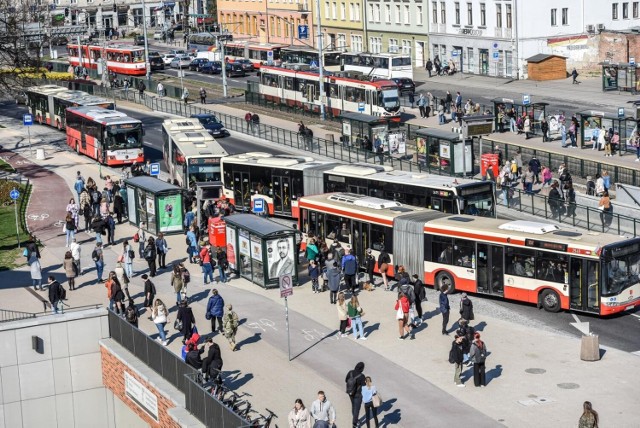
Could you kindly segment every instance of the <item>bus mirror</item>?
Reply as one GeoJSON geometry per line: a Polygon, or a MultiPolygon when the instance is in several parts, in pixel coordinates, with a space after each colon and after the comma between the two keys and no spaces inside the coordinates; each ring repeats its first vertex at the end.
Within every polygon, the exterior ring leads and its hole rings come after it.
{"type": "Polygon", "coordinates": [[[146,129],[142,128],[142,133],[143,137],[145,134],[145,130],[146,129]]]}

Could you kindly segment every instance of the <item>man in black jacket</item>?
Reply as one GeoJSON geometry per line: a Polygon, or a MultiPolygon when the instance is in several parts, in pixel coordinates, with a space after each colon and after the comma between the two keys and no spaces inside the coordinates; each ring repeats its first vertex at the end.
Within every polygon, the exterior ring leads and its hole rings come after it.
{"type": "Polygon", "coordinates": [[[59,309],[61,314],[63,310],[62,305],[62,293],[63,295],[62,287],[58,281],[57,282],[52,275],[48,275],[48,295],[51,306],[52,311],[54,314],[58,314],[59,309]]]}
{"type": "Polygon", "coordinates": [[[210,338],[205,342],[205,346],[208,346],[208,351],[207,356],[204,360],[202,366],[202,371],[205,377],[205,379],[210,378],[214,378],[217,382],[221,382],[221,378],[220,373],[223,365],[223,361],[221,355],[221,351],[219,345],[213,342],[214,341],[210,338]]]}
{"type": "Polygon", "coordinates": [[[200,355],[204,352],[204,345],[198,349],[197,345],[193,344],[189,344],[187,350],[185,361],[187,364],[199,370],[202,369],[203,362],[200,355]]]}
{"type": "Polygon", "coordinates": [[[416,310],[417,316],[421,321],[422,319],[423,313],[421,301],[425,300],[426,295],[425,288],[423,282],[419,278],[417,274],[414,274],[412,277],[414,282],[413,283],[415,298],[415,302],[414,302],[416,310]]]}
{"type": "Polygon", "coordinates": [[[449,362],[455,365],[454,379],[454,383],[459,387],[465,387],[460,378],[462,370],[464,357],[464,338],[456,334],[454,341],[452,343],[452,347],[450,351],[449,362]]]}
{"type": "Polygon", "coordinates": [[[365,378],[363,371],[365,366],[363,362],[358,362],[353,370],[349,371],[345,379],[345,382],[347,386],[347,392],[350,398],[352,406],[352,424],[353,428],[357,428],[358,426],[359,415],[362,404],[362,387],[366,385],[365,378]]]}

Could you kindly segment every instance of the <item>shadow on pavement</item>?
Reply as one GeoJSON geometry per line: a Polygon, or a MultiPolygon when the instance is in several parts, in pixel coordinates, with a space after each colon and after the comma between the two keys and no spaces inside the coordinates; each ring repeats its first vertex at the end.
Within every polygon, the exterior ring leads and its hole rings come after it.
{"type": "MultiPolygon", "coordinates": [[[[308,347],[297,354],[291,357],[291,361],[295,360],[297,358],[324,341],[325,340],[333,337],[339,334],[339,330],[336,330],[326,335],[319,340],[315,342],[308,347]]],[[[365,334],[366,336],[366,331],[365,334]]]]}
{"type": "Polygon", "coordinates": [[[380,327],[380,323],[377,323],[369,325],[369,322],[363,322],[363,329],[365,336],[366,337],[370,336],[373,332],[378,331],[380,327]]]}
{"type": "Polygon", "coordinates": [[[501,376],[503,370],[501,365],[499,363],[496,367],[486,372],[486,384],[488,385],[492,380],[501,376]]]}
{"type": "Polygon", "coordinates": [[[242,377],[238,378],[239,373],[237,373],[235,378],[231,380],[228,376],[227,379],[226,385],[233,390],[237,390],[245,385],[254,378],[254,375],[250,373],[245,373],[242,377]]]}
{"type": "Polygon", "coordinates": [[[377,409],[380,423],[380,427],[395,426],[400,422],[401,418],[401,413],[400,409],[396,409],[391,412],[390,411],[393,407],[394,403],[396,403],[398,399],[394,398],[393,399],[387,400],[377,409]],[[380,420],[380,415],[384,413],[384,415],[380,420]]]}
{"type": "Polygon", "coordinates": [[[241,341],[236,343],[236,350],[241,350],[245,344],[246,345],[257,342],[262,339],[261,338],[261,334],[259,333],[254,333],[253,335],[246,338],[241,341]]]}

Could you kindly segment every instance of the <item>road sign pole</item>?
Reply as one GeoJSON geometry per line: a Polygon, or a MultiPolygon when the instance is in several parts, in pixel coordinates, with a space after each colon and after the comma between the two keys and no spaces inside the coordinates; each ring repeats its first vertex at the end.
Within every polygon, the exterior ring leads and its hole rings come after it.
{"type": "Polygon", "coordinates": [[[285,301],[285,313],[286,325],[287,333],[288,353],[288,360],[291,361],[291,357],[290,336],[289,320],[288,311],[288,300],[286,296],[284,297],[285,301]]]}
{"type": "Polygon", "coordinates": [[[28,142],[30,154],[31,158],[33,156],[31,143],[30,132],[30,128],[31,127],[27,126],[28,136],[28,142]]]}
{"type": "Polygon", "coordinates": [[[20,248],[21,244],[20,245],[19,230],[18,212],[17,209],[17,200],[15,200],[14,203],[15,216],[16,224],[16,230],[17,238],[18,248],[20,248]]]}

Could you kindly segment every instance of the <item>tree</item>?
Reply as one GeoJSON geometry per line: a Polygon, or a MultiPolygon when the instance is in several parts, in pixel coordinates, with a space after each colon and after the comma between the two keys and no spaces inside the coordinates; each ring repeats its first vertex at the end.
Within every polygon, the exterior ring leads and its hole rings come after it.
{"type": "Polygon", "coordinates": [[[44,36],[37,36],[38,31],[33,29],[41,27],[37,24],[43,13],[49,13],[45,8],[44,12],[35,0],[0,0],[0,92],[15,94],[23,88],[33,84],[34,79],[38,78],[41,71],[42,61],[40,55],[39,42],[44,40],[44,36]]]}

